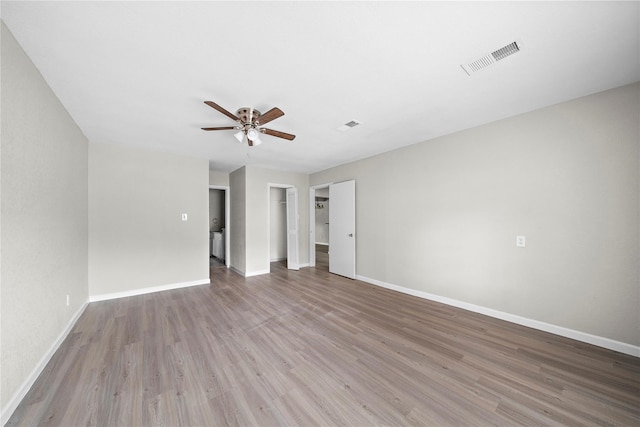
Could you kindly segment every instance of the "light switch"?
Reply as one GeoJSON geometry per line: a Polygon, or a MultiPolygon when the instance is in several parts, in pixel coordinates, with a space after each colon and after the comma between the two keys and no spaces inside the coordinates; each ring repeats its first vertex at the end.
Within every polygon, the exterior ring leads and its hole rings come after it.
{"type": "Polygon", "coordinates": [[[187,213],[182,213],[182,221],[187,221],[187,213]]]}
{"type": "Polygon", "coordinates": [[[519,247],[524,248],[526,245],[526,237],[524,236],[518,235],[520,236],[516,236],[516,246],[519,247]]]}

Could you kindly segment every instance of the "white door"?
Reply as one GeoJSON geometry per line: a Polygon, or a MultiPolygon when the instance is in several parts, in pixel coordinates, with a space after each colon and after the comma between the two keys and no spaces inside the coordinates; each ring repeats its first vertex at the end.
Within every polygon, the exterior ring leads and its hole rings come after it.
{"type": "Polygon", "coordinates": [[[329,199],[331,203],[329,214],[329,271],[333,273],[354,279],[356,274],[355,263],[355,181],[352,180],[330,185],[329,190],[329,199]]]}
{"type": "Polygon", "coordinates": [[[299,270],[298,241],[298,211],[297,192],[296,188],[286,188],[286,206],[287,212],[286,216],[287,236],[287,269],[299,270]]]}

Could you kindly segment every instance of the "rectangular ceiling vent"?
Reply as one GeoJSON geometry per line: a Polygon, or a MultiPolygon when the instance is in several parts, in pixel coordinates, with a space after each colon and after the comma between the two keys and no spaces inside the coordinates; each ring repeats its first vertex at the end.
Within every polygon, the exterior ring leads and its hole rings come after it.
{"type": "Polygon", "coordinates": [[[337,130],[342,131],[344,132],[361,124],[362,123],[356,120],[352,120],[337,128],[337,130]]]}
{"type": "Polygon", "coordinates": [[[461,66],[468,75],[470,75],[487,67],[503,59],[520,51],[520,46],[515,41],[489,54],[467,64],[462,64],[461,66]]]}

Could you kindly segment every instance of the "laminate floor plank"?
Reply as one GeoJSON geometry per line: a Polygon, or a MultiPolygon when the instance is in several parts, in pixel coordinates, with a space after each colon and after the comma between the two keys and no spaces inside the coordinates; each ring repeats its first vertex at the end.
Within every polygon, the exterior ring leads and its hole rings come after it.
{"type": "Polygon", "coordinates": [[[603,425],[640,426],[640,359],[562,337],[330,274],[327,270],[326,253],[318,253],[318,267],[288,271],[283,262],[271,264],[272,274],[245,278],[226,268],[211,267],[212,284],[89,304],[81,317],[10,419],[8,426],[370,426],[603,425]]]}

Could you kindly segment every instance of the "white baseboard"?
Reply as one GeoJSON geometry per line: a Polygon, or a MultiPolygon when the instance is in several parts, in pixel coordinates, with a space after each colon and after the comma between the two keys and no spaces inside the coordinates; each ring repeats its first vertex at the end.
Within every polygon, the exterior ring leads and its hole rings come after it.
{"type": "Polygon", "coordinates": [[[249,277],[261,275],[270,273],[270,269],[264,269],[266,270],[261,270],[249,272],[245,272],[243,275],[245,276],[243,277],[249,277]]]}
{"type": "Polygon", "coordinates": [[[231,266],[230,269],[236,273],[244,277],[251,277],[270,273],[270,269],[255,271],[248,272],[242,271],[235,267],[231,266]]]}
{"type": "Polygon", "coordinates": [[[8,402],[1,412],[0,419],[0,425],[5,425],[33,385],[48,363],[70,332],[77,321],[84,311],[89,302],[85,302],[72,317],[66,327],[54,342],[47,352],[44,354],[30,374],[25,380],[17,391],[8,402]]]}
{"type": "Polygon", "coordinates": [[[210,278],[205,279],[164,285],[152,287],[137,289],[129,291],[119,292],[106,294],[92,295],[89,298],[89,302],[94,302],[127,297],[140,295],[157,292],[182,288],[201,285],[210,284],[210,278]]]}
{"type": "Polygon", "coordinates": [[[535,320],[468,303],[461,301],[428,293],[388,283],[363,276],[357,275],[357,279],[374,285],[433,301],[460,308],[485,315],[561,336],[573,339],[637,357],[640,357],[640,346],[636,346],[626,343],[610,339],[535,320]]]}
{"type": "MultiPolygon", "coordinates": [[[[267,274],[271,273],[270,269],[259,270],[255,271],[247,272],[240,271],[240,270],[232,266],[231,265],[230,269],[236,273],[244,277],[250,277],[267,274]]],[[[300,265],[299,263],[299,268],[310,267],[309,263],[301,263],[300,265]]]]}

